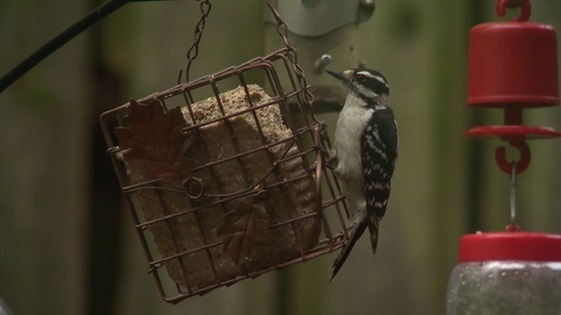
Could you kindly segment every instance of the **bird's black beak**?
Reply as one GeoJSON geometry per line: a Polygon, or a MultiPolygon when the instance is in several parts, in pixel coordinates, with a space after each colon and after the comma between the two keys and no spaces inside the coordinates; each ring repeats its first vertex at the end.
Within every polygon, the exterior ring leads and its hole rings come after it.
{"type": "Polygon", "coordinates": [[[346,80],[342,73],[341,72],[337,72],[329,70],[326,70],[326,72],[339,80],[343,81],[347,81],[346,80]]]}
{"type": "Polygon", "coordinates": [[[341,72],[337,72],[328,70],[326,70],[326,72],[339,80],[344,84],[348,84],[351,80],[354,74],[354,71],[352,70],[346,70],[341,72]]]}

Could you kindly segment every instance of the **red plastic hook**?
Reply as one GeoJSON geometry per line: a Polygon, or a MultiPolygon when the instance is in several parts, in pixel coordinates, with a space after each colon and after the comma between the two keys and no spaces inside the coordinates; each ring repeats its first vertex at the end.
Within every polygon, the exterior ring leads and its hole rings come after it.
{"type": "MultiPolygon", "coordinates": [[[[525,141],[511,141],[510,144],[519,151],[520,159],[516,163],[516,171],[518,174],[524,172],[528,166],[531,160],[531,153],[529,148],[525,141]]],[[[498,147],[495,152],[495,159],[498,165],[502,171],[508,174],[512,174],[513,163],[506,160],[506,147],[498,147]]]]}
{"type": "Polygon", "coordinates": [[[506,8],[515,8],[520,7],[521,11],[520,15],[513,20],[520,21],[528,21],[530,17],[531,11],[531,6],[529,0],[498,0],[496,6],[496,12],[498,16],[503,17],[506,12],[506,8]]]}

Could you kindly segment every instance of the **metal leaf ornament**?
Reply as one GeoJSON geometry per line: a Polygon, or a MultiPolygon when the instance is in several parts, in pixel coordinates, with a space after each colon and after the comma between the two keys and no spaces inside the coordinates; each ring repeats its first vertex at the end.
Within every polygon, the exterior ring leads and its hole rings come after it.
{"type": "Polygon", "coordinates": [[[272,239],[269,233],[270,218],[261,199],[261,194],[257,194],[242,199],[237,205],[235,209],[227,213],[223,219],[223,225],[219,227],[217,234],[224,240],[224,251],[238,265],[244,262],[260,257],[269,252],[272,239]]]}
{"type": "Polygon", "coordinates": [[[128,163],[135,164],[144,168],[145,174],[148,178],[161,178],[165,185],[180,185],[183,180],[189,177],[191,161],[185,157],[185,152],[189,144],[182,130],[187,126],[179,107],[174,108],[166,112],[156,99],[145,104],[141,104],[132,99],[128,108],[128,115],[126,119],[130,127],[115,128],[115,134],[119,141],[119,147],[123,149],[123,157],[128,163]]]}

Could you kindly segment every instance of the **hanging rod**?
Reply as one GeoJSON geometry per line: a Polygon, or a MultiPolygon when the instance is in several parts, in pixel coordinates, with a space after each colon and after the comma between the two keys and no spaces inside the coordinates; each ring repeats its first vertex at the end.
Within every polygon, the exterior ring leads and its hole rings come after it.
{"type": "Polygon", "coordinates": [[[22,76],[51,54],[81,33],[97,22],[123,6],[129,2],[163,1],[161,0],[109,0],[92,11],[87,15],[56,36],[34,52],[15,67],[4,75],[0,80],[0,94],[22,76]]]}

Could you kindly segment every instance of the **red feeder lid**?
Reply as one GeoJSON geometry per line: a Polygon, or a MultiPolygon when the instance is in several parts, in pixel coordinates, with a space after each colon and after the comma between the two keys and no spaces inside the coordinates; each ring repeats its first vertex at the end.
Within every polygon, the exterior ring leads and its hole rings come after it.
{"type": "Polygon", "coordinates": [[[460,244],[459,259],[459,263],[470,262],[499,261],[511,260],[528,261],[544,261],[561,262],[561,235],[538,233],[515,231],[517,232],[502,232],[480,233],[465,235],[461,238],[460,244]]]}
{"type": "Polygon", "coordinates": [[[479,24],[471,29],[470,36],[470,44],[468,60],[468,91],[467,104],[473,106],[502,107],[518,104],[529,107],[558,105],[559,101],[557,65],[557,47],[556,32],[554,28],[548,25],[535,23],[510,21],[479,24]]]}

